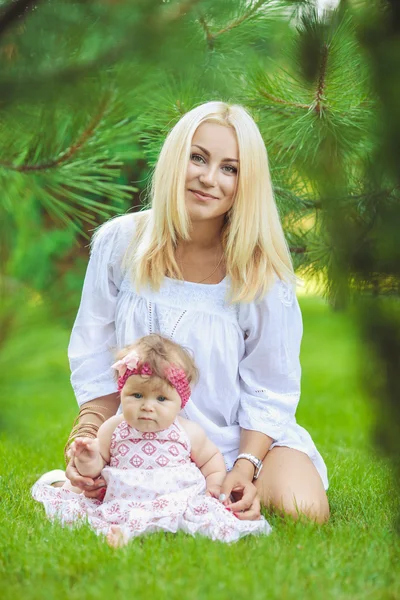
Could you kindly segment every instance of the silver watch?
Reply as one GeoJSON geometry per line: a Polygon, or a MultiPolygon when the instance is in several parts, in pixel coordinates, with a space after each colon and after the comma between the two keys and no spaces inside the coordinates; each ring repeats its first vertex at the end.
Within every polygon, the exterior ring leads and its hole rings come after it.
{"type": "Polygon", "coordinates": [[[242,453],[237,456],[237,457],[234,463],[234,464],[240,459],[245,459],[249,461],[254,465],[255,469],[254,477],[253,478],[254,480],[258,479],[259,476],[261,472],[263,465],[262,460],[259,459],[253,455],[248,453],[242,453]]]}

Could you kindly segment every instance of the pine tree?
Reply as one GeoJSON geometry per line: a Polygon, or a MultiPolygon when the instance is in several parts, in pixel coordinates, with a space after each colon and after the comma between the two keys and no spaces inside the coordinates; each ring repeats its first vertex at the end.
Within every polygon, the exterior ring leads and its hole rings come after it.
{"type": "MultiPolygon", "coordinates": [[[[219,99],[248,105],[260,127],[268,150],[277,202],[296,267],[326,277],[331,298],[341,298],[337,275],[342,268],[343,247],[335,247],[334,222],[328,215],[339,206],[347,215],[349,240],[356,230],[363,242],[370,229],[377,188],[371,180],[366,187],[364,176],[378,140],[372,115],[377,103],[371,88],[368,64],[360,49],[350,11],[340,10],[320,17],[309,1],[251,0],[145,0],[39,1],[17,0],[11,4],[3,2],[0,30],[2,101],[0,174],[2,179],[1,215],[3,273],[42,292],[56,277],[54,265],[71,252],[77,234],[115,214],[145,201],[145,189],[165,133],[185,112],[204,100],[219,99]],[[334,173],[335,191],[326,188],[334,173]]],[[[58,303],[66,287],[61,277],[59,288],[58,303]]]]}

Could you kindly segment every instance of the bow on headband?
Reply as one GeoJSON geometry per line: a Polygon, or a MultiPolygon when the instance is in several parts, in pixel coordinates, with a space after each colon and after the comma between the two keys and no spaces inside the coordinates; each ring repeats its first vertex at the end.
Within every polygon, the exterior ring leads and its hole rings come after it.
{"type": "MultiPolygon", "coordinates": [[[[129,377],[137,374],[151,376],[153,375],[152,369],[148,363],[141,363],[138,355],[133,349],[124,357],[111,366],[118,371],[118,391],[121,391],[129,377]]],[[[183,369],[172,365],[168,365],[165,370],[164,375],[166,380],[175,388],[181,399],[181,406],[184,407],[189,399],[191,394],[190,386],[185,373],[183,369]]]]}

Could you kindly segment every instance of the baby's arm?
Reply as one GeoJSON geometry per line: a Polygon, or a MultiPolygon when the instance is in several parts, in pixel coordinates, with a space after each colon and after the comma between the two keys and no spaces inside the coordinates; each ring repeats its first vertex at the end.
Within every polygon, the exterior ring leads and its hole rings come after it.
{"type": "Polygon", "coordinates": [[[76,438],[70,448],[71,454],[75,459],[75,465],[79,473],[83,476],[94,478],[99,476],[104,466],[110,462],[110,448],[112,435],[116,427],[123,419],[123,415],[118,415],[112,417],[103,423],[99,429],[95,439],[89,438],[76,438]]]}
{"type": "Polygon", "coordinates": [[[75,465],[80,475],[90,477],[94,479],[99,476],[105,463],[100,452],[99,442],[98,438],[78,437],[72,443],[70,447],[71,456],[73,456],[75,460],[75,465]]]}
{"type": "Polygon", "coordinates": [[[200,469],[206,479],[207,491],[213,496],[217,498],[219,497],[221,485],[226,475],[226,469],[223,457],[216,445],[208,439],[203,429],[197,423],[180,418],[180,422],[187,433],[191,444],[191,458],[200,469]]]}

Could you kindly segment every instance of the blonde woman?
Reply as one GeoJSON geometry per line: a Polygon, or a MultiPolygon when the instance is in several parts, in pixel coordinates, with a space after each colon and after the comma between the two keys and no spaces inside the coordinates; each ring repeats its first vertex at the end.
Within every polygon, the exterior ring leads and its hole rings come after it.
{"type": "MultiPolygon", "coordinates": [[[[181,415],[199,424],[223,454],[228,471],[220,490],[220,502],[227,503],[234,499],[231,508],[240,519],[259,519],[260,503],[296,517],[302,514],[322,523],[330,516],[325,490],[328,486],[326,467],[309,434],[296,423],[295,414],[300,394],[300,368],[299,357],[302,328],[301,314],[294,292],[295,276],[273,196],[266,149],[256,124],[243,107],[219,102],[208,102],[188,112],[173,128],[165,141],[154,172],[149,210],[116,218],[103,225],[95,235],[80,306],[69,346],[72,384],[80,407],[79,421],[68,441],[79,435],[94,437],[100,424],[118,411],[120,403],[112,368],[114,347],[125,347],[137,338],[153,333],[160,333],[193,351],[201,377],[181,415]]],[[[67,469],[69,480],[89,496],[100,497],[104,492],[104,481],[81,477],[71,459],[67,469]]]]}

